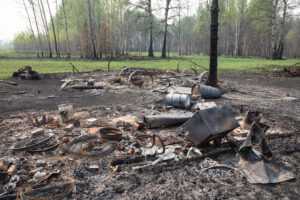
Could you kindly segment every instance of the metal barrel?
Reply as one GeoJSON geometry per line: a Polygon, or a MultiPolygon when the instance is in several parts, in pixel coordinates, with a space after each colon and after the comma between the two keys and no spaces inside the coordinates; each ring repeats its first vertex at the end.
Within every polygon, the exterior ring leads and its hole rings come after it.
{"type": "Polygon", "coordinates": [[[190,108],[191,104],[191,96],[186,94],[179,94],[171,93],[166,96],[166,104],[172,106],[180,108],[190,108]]]}

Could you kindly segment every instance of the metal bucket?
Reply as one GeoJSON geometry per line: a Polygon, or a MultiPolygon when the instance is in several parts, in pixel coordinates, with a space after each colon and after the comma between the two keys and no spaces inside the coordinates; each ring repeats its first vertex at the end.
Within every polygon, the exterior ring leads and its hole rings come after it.
{"type": "Polygon", "coordinates": [[[191,96],[186,94],[177,94],[171,93],[166,96],[166,104],[172,106],[180,108],[184,108],[186,109],[191,107],[191,96]]]}

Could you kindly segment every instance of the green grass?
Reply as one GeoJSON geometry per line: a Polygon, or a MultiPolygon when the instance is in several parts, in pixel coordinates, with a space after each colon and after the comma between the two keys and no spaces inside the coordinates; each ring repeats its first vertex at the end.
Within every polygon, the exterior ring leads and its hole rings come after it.
{"type": "MultiPolygon", "coordinates": [[[[81,72],[86,71],[91,71],[97,69],[107,70],[107,61],[99,61],[77,60],[73,60],[69,61],[67,60],[45,59],[31,59],[25,58],[21,59],[17,58],[5,58],[0,60],[0,79],[4,79],[10,77],[12,73],[18,70],[18,69],[27,65],[32,66],[34,70],[42,74],[45,73],[54,73],[71,72],[73,67],[68,63],[72,62],[81,72]]],[[[269,66],[289,66],[294,64],[300,61],[300,59],[295,59],[275,61],[265,59],[253,58],[246,59],[240,58],[231,58],[219,57],[218,62],[218,68],[221,72],[224,70],[228,70],[235,71],[239,73],[243,73],[245,71],[257,71],[257,69],[269,66]]],[[[161,60],[145,60],[139,61],[135,60],[113,61],[111,63],[111,70],[119,70],[125,66],[147,68],[166,70],[176,70],[179,60],[171,59],[161,60]]],[[[184,56],[185,60],[190,60],[208,69],[209,63],[209,56],[194,56],[184,56]]],[[[182,70],[191,65],[191,63],[187,61],[181,61],[179,70],[182,70]]],[[[11,55],[15,52],[8,52],[6,53],[11,55]]],[[[159,53],[156,53],[156,56],[159,56],[159,53]]],[[[173,54],[169,56],[177,56],[173,54]]],[[[204,69],[197,68],[202,71],[204,69]]],[[[133,54],[138,55],[138,52],[133,54]]],[[[1,50],[0,53],[1,56],[1,50]]]]}

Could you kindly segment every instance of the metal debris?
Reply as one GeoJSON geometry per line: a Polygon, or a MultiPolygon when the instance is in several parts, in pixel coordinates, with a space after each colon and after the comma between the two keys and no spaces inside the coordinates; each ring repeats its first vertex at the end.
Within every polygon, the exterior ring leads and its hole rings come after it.
{"type": "Polygon", "coordinates": [[[120,140],[121,136],[122,136],[123,132],[122,130],[114,127],[104,127],[106,128],[101,128],[99,131],[100,136],[102,140],[102,141],[107,142],[105,141],[116,140],[120,140]]]}
{"type": "Polygon", "coordinates": [[[217,88],[205,85],[201,85],[201,97],[204,99],[216,99],[221,97],[225,92],[224,90],[217,88]]]}
{"type": "Polygon", "coordinates": [[[188,151],[187,156],[188,158],[192,158],[202,156],[203,155],[200,150],[194,147],[191,147],[188,151]]]}
{"type": "Polygon", "coordinates": [[[209,109],[201,110],[195,113],[193,117],[184,123],[180,129],[180,131],[186,133],[186,139],[193,142],[197,146],[211,141],[223,137],[236,128],[240,126],[233,115],[232,111],[225,106],[221,107],[217,107],[209,109]]]}
{"type": "Polygon", "coordinates": [[[191,96],[186,94],[177,94],[171,93],[166,96],[166,104],[170,106],[174,106],[174,107],[187,109],[191,107],[191,96]]]}
{"type": "Polygon", "coordinates": [[[149,115],[145,116],[145,118],[146,126],[149,128],[158,128],[171,126],[180,125],[187,121],[188,120],[193,116],[193,113],[187,113],[176,112],[172,113],[165,113],[154,115],[149,115]]]}
{"type": "Polygon", "coordinates": [[[239,161],[237,165],[244,173],[247,178],[248,182],[254,184],[259,183],[263,184],[274,183],[278,183],[294,179],[295,178],[292,173],[283,168],[278,165],[269,148],[266,141],[265,136],[265,131],[261,124],[256,122],[252,126],[246,140],[244,142],[240,148],[238,153],[239,157],[239,161]],[[260,148],[260,152],[256,151],[253,147],[254,143],[258,143],[260,148]]]}

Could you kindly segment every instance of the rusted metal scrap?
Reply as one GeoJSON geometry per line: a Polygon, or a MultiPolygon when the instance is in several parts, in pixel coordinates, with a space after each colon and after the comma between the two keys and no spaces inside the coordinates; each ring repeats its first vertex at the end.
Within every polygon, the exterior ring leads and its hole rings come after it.
{"type": "Polygon", "coordinates": [[[300,70],[299,63],[296,63],[295,65],[288,67],[287,67],[282,70],[277,71],[273,72],[274,76],[279,77],[300,77],[300,70]]]}
{"type": "Polygon", "coordinates": [[[79,144],[79,149],[77,148],[74,150],[72,150],[74,154],[80,157],[98,157],[98,158],[107,156],[113,152],[118,148],[119,144],[119,142],[115,141],[112,140],[104,143],[102,142],[100,137],[96,135],[83,135],[85,136],[80,136],[72,140],[71,143],[73,145],[79,144]]]}
{"type": "Polygon", "coordinates": [[[49,174],[36,183],[22,185],[18,190],[17,196],[17,200],[21,199],[40,200],[46,200],[62,199],[66,197],[67,195],[71,193],[74,187],[74,180],[69,178],[65,178],[57,179],[55,180],[54,184],[43,187],[42,185],[48,180],[50,175],[52,174],[49,174]]]}
{"type": "Polygon", "coordinates": [[[132,81],[135,85],[136,85],[140,87],[144,84],[144,81],[141,79],[135,80],[134,82],[133,77],[136,76],[137,74],[149,76],[151,80],[152,84],[151,88],[152,87],[153,89],[154,85],[154,81],[153,74],[151,71],[143,70],[135,70],[135,71],[131,73],[128,79],[128,86],[130,87],[132,81]]]}
{"type": "Polygon", "coordinates": [[[106,128],[102,128],[99,130],[100,136],[102,140],[102,141],[119,140],[120,140],[121,136],[122,136],[123,132],[121,129],[113,127],[104,127],[106,128]]]}
{"type": "Polygon", "coordinates": [[[46,136],[41,136],[37,138],[26,138],[12,145],[11,149],[14,151],[21,151],[38,152],[42,152],[52,150],[56,148],[59,144],[59,141],[52,135],[48,135],[46,136]]]}
{"type": "Polygon", "coordinates": [[[193,115],[193,117],[187,121],[180,127],[180,131],[186,134],[186,140],[191,141],[197,146],[203,144],[207,143],[213,140],[221,138],[225,136],[229,133],[236,128],[240,126],[236,120],[231,110],[225,106],[220,107],[216,107],[199,111],[193,115]]]}
{"type": "Polygon", "coordinates": [[[237,165],[244,173],[248,181],[249,182],[254,184],[259,183],[263,184],[274,183],[278,183],[290,180],[295,178],[292,173],[288,171],[282,167],[278,165],[274,158],[270,149],[267,144],[265,137],[266,126],[258,122],[254,122],[248,134],[247,138],[241,146],[238,153],[239,160],[237,165]],[[258,143],[260,148],[260,152],[254,149],[252,145],[258,143]]]}
{"type": "Polygon", "coordinates": [[[193,113],[181,113],[175,112],[177,113],[165,113],[154,115],[149,115],[145,116],[145,122],[147,127],[150,128],[156,128],[172,126],[179,125],[183,124],[185,122],[193,116],[193,113]]]}
{"type": "Polygon", "coordinates": [[[148,148],[152,148],[156,143],[156,138],[158,138],[158,140],[159,140],[161,144],[163,149],[162,152],[156,152],[156,154],[164,154],[165,152],[165,145],[161,137],[158,135],[157,134],[149,135],[143,134],[145,135],[136,135],[137,141],[140,145],[141,146],[147,146],[140,140],[147,138],[152,138],[152,145],[148,148]]]}
{"type": "Polygon", "coordinates": [[[14,72],[12,76],[15,77],[19,77],[21,79],[37,80],[41,79],[40,78],[39,72],[38,74],[37,72],[32,70],[32,67],[28,66],[26,66],[24,67],[19,69],[18,72],[14,72]]]}
{"type": "Polygon", "coordinates": [[[254,121],[255,122],[260,121],[261,117],[259,112],[255,111],[247,111],[247,112],[242,123],[241,127],[245,129],[250,128],[250,127],[254,121]]]}

